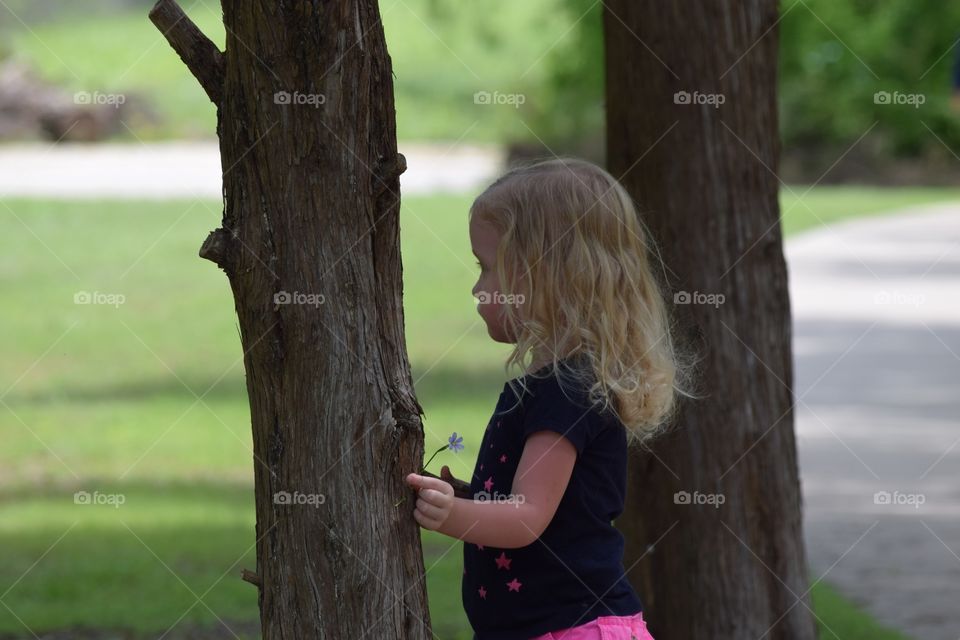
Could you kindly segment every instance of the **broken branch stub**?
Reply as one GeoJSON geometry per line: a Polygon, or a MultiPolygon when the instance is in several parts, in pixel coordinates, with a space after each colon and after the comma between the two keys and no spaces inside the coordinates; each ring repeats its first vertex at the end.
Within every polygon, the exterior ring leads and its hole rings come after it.
{"type": "Polygon", "coordinates": [[[187,16],[174,0],[158,0],[149,14],[149,18],[161,32],[200,84],[212,102],[219,108],[222,104],[225,69],[224,55],[187,16]]]}

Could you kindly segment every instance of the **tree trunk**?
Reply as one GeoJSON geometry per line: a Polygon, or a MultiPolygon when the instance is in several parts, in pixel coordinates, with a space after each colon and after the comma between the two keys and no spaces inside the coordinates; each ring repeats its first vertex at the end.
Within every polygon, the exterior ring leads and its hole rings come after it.
{"type": "Polygon", "coordinates": [[[791,321],[779,215],[777,170],[779,151],[776,93],[778,37],[776,0],[733,2],[690,2],[686,0],[608,0],[604,17],[606,47],[609,171],[620,178],[645,212],[644,218],[662,252],[672,293],[686,292],[690,303],[675,304],[681,339],[701,349],[700,388],[706,400],[685,401],[672,431],[645,451],[631,454],[628,506],[619,523],[628,541],[624,566],[644,602],[653,636],[677,640],[765,638],[803,640],[815,638],[802,533],[801,502],[793,421],[791,321]]]}
{"type": "Polygon", "coordinates": [[[227,33],[226,52],[220,53],[171,0],[159,0],[150,15],[217,107],[225,202],[222,225],[204,241],[200,255],[217,263],[228,276],[238,314],[252,419],[256,508],[257,568],[243,577],[258,586],[263,640],[319,638],[431,638],[419,529],[412,516],[413,492],[404,484],[404,474],[419,470],[423,453],[422,411],[415,398],[404,341],[399,233],[399,176],[406,165],[397,150],[391,68],[376,0],[307,0],[257,3],[223,0],[223,18],[227,33]]]}

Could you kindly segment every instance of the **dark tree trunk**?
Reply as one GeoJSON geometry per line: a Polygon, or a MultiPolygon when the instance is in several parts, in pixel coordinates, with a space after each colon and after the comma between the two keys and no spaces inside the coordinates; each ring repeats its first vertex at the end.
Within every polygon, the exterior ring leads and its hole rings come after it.
{"type": "Polygon", "coordinates": [[[702,349],[701,388],[707,400],[685,401],[672,433],[631,457],[628,506],[619,523],[629,541],[624,564],[645,605],[653,636],[671,640],[813,639],[816,633],[809,600],[793,417],[791,321],[779,215],[777,170],[779,150],[776,101],[778,34],[776,1],[694,2],[687,0],[608,0],[604,17],[607,63],[608,165],[646,212],[644,217],[662,251],[672,292],[724,295],[719,307],[697,299],[673,307],[681,324],[681,338],[702,349]],[[693,504],[704,494],[723,495],[723,505],[693,504]],[[675,499],[675,492],[688,492],[691,504],[675,499]]]}
{"type": "Polygon", "coordinates": [[[257,568],[243,577],[257,586],[264,640],[320,638],[431,638],[418,524],[412,517],[412,491],[402,482],[406,473],[419,470],[423,451],[422,412],[414,394],[404,342],[399,234],[399,176],[406,164],[397,152],[391,67],[376,0],[222,1],[227,50],[221,53],[181,12],[173,0],[160,0],[150,15],[217,106],[225,201],[222,227],[210,233],[199,253],[219,265],[229,277],[240,326],[252,420],[256,502],[257,568]]]}

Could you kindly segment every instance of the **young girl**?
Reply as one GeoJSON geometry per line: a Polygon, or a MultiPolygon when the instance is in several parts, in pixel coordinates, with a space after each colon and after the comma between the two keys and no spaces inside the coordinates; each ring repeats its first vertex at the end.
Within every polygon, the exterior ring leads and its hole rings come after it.
{"type": "Polygon", "coordinates": [[[414,517],[421,526],[464,541],[463,605],[477,640],[652,640],[642,615],[642,603],[625,576],[623,561],[624,538],[612,524],[625,507],[627,444],[643,442],[661,432],[675,408],[674,393],[684,391],[663,295],[648,265],[649,238],[627,193],[608,172],[584,160],[557,159],[515,169],[502,176],[477,198],[470,210],[470,239],[481,273],[472,293],[479,299],[478,309],[493,340],[515,345],[505,365],[521,364],[529,352],[532,360],[525,373],[506,382],[482,441],[468,497],[456,497],[452,484],[458,483],[444,466],[441,478],[410,473],[406,479],[418,492],[414,517]]]}

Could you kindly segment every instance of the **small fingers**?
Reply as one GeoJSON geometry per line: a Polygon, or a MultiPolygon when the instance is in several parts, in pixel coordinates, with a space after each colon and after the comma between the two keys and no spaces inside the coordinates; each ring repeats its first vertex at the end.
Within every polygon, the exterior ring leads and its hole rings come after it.
{"type": "Polygon", "coordinates": [[[416,503],[416,509],[423,515],[433,520],[440,520],[443,518],[445,510],[441,507],[429,503],[419,498],[416,503]]]}
{"type": "Polygon", "coordinates": [[[430,530],[435,530],[439,527],[440,523],[438,521],[431,519],[422,513],[418,510],[414,510],[414,517],[416,521],[423,527],[430,530]]]}
{"type": "Polygon", "coordinates": [[[449,502],[449,495],[440,491],[433,489],[421,489],[418,493],[418,497],[433,505],[442,506],[449,502]]]}
{"type": "Polygon", "coordinates": [[[426,476],[410,473],[406,478],[407,482],[417,488],[421,491],[428,488],[436,489],[441,491],[445,489],[445,487],[449,487],[449,483],[440,478],[426,476]]]}

